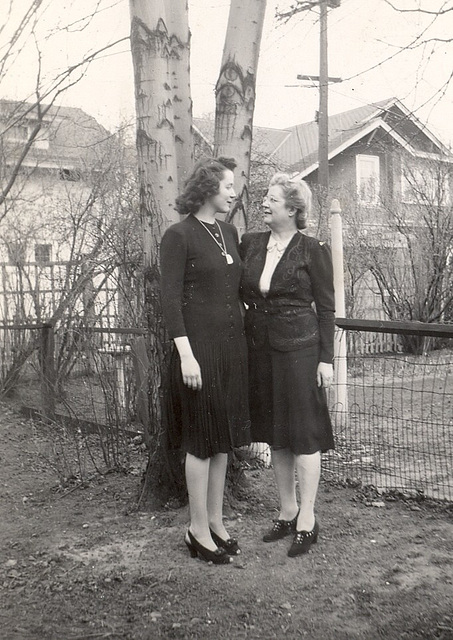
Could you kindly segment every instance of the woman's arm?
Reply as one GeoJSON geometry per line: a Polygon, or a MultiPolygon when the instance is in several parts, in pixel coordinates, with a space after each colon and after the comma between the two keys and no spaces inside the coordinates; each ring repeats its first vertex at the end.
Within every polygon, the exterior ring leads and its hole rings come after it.
{"type": "Polygon", "coordinates": [[[320,355],[320,362],[328,364],[331,364],[333,360],[335,321],[335,298],[333,280],[333,270],[330,247],[326,243],[314,240],[312,247],[311,258],[309,266],[309,271],[313,295],[316,306],[316,311],[319,323],[321,348],[320,355]]]}
{"type": "Polygon", "coordinates": [[[163,317],[166,328],[171,338],[187,335],[182,309],[183,305],[185,273],[188,249],[186,236],[181,229],[170,227],[163,236],[160,249],[161,283],[161,300],[163,317]]]}
{"type": "Polygon", "coordinates": [[[185,326],[182,310],[184,286],[184,278],[187,256],[187,240],[183,232],[170,227],[163,236],[161,246],[161,296],[164,321],[170,336],[174,341],[180,357],[182,378],[185,385],[195,390],[201,389],[202,383],[200,367],[193,354],[185,326]]]}
{"type": "Polygon", "coordinates": [[[239,254],[241,258],[243,261],[246,255],[248,244],[249,246],[250,235],[246,233],[247,234],[243,234],[240,240],[239,245],[239,254]]]}

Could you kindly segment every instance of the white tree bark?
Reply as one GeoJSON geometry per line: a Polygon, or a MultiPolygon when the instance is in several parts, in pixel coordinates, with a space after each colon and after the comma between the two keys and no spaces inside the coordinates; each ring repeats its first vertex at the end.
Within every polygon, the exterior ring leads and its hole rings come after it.
{"type": "Polygon", "coordinates": [[[261,39],[267,0],[231,0],[229,18],[221,68],[216,87],[216,109],[214,155],[234,157],[238,164],[236,172],[236,188],[238,199],[228,218],[242,231],[247,226],[247,210],[249,198],[249,184],[253,118],[255,102],[256,77],[261,39]]]}
{"type": "Polygon", "coordinates": [[[171,471],[163,451],[161,398],[167,360],[166,333],[163,326],[160,299],[159,247],[162,235],[169,224],[180,219],[174,205],[178,190],[178,175],[181,179],[191,156],[192,143],[191,134],[191,108],[188,55],[189,49],[188,9],[186,0],[130,0],[131,26],[131,47],[134,67],[137,126],[137,142],[141,217],[143,229],[145,296],[145,316],[148,328],[147,336],[148,376],[147,395],[144,399],[149,408],[148,441],[150,445],[149,460],[140,502],[167,499],[172,490],[171,471]]]}
{"type": "Polygon", "coordinates": [[[137,125],[137,145],[140,182],[142,192],[142,210],[146,218],[151,212],[154,218],[148,221],[153,229],[159,229],[162,233],[167,223],[176,221],[180,218],[174,208],[174,204],[177,193],[177,164],[175,144],[172,80],[172,58],[176,44],[166,19],[166,3],[162,0],[130,0],[131,24],[131,46],[135,78],[135,90],[137,125]]]}
{"type": "Polygon", "coordinates": [[[174,116],[174,133],[177,164],[178,186],[182,186],[193,164],[194,154],[192,123],[192,106],[190,80],[190,34],[188,22],[188,0],[172,0],[168,3],[167,11],[169,30],[172,40],[172,56],[170,60],[170,74],[173,112],[174,116]]]}

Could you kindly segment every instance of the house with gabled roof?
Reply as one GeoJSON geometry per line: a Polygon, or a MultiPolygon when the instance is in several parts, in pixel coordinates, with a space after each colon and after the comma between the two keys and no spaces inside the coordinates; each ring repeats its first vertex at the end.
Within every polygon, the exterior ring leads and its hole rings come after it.
{"type": "Polygon", "coordinates": [[[78,108],[43,105],[0,99],[0,149],[2,190],[6,191],[0,217],[3,240],[0,244],[0,260],[5,261],[41,261],[50,262],[59,259],[67,259],[68,255],[61,255],[63,248],[53,245],[50,230],[53,211],[59,206],[63,208],[69,199],[81,198],[90,189],[94,179],[104,164],[103,157],[108,156],[110,134],[93,118],[78,108]],[[23,231],[22,238],[11,239],[6,245],[6,240],[13,230],[23,231]],[[35,231],[26,242],[23,234],[31,225],[35,231]],[[14,182],[12,188],[8,189],[10,181],[14,182]]]}
{"type": "Polygon", "coordinates": [[[54,170],[62,173],[59,177],[63,180],[76,180],[81,179],[76,175],[95,164],[99,154],[99,145],[110,137],[109,132],[92,117],[79,108],[37,104],[3,99],[0,102],[0,126],[2,145],[2,161],[8,167],[12,167],[19,159],[29,140],[33,137],[29,150],[21,162],[21,167],[39,171],[54,170]]]}
{"type": "MultiPolygon", "coordinates": [[[[377,135],[377,141],[392,141],[413,156],[422,157],[431,159],[449,155],[449,150],[397,98],[391,98],[377,103],[366,105],[334,115],[329,117],[329,137],[328,156],[332,166],[336,158],[358,143],[364,144],[369,148],[373,140],[377,135]]],[[[291,127],[286,129],[287,135],[281,144],[269,154],[291,171],[298,171],[303,178],[313,175],[318,166],[318,124],[314,121],[291,127]]]]}
{"type": "MultiPolygon", "coordinates": [[[[330,190],[333,195],[347,185],[349,192],[352,186],[360,202],[371,205],[383,197],[404,200],[409,198],[408,172],[424,172],[431,162],[453,163],[453,154],[423,123],[395,97],[386,100],[337,114],[329,117],[329,139],[328,150],[330,181],[330,190]]],[[[312,184],[317,184],[318,156],[318,126],[315,121],[288,128],[288,136],[270,155],[281,166],[305,179],[312,184]]]]}
{"type": "MultiPolygon", "coordinates": [[[[418,274],[418,283],[414,279],[414,273],[410,266],[427,252],[439,251],[444,257],[453,252],[452,226],[450,222],[453,187],[453,153],[396,97],[373,104],[367,105],[329,117],[329,197],[339,199],[343,211],[344,241],[347,254],[349,276],[357,279],[350,299],[354,314],[366,313],[367,317],[385,317],[384,311],[400,308],[407,294],[402,291],[409,285],[421,289],[430,285],[418,274]],[[382,264],[387,263],[388,269],[382,269],[376,278],[376,268],[366,269],[367,258],[372,255],[382,264]],[[423,241],[423,235],[438,238],[426,246],[423,241]],[[442,239],[441,225],[445,226],[445,235],[442,239]]],[[[269,154],[276,165],[306,180],[316,192],[318,177],[318,126],[316,122],[310,122],[286,129],[286,137],[269,154]]],[[[437,280],[444,278],[441,259],[431,275],[437,280]]],[[[426,321],[436,316],[437,311],[420,311],[426,321]]],[[[414,309],[394,312],[411,315],[414,309]]],[[[315,232],[324,226],[318,222],[315,232]]],[[[323,223],[327,234],[328,220],[323,223]]]]}
{"type": "Polygon", "coordinates": [[[114,173],[118,155],[118,142],[94,118],[80,109],[7,100],[0,100],[0,173],[2,194],[0,210],[0,319],[11,321],[17,319],[48,318],[58,306],[61,295],[77,278],[77,272],[91,270],[93,246],[99,245],[99,228],[106,216],[114,214],[114,203],[107,202],[114,183],[114,173]]]}

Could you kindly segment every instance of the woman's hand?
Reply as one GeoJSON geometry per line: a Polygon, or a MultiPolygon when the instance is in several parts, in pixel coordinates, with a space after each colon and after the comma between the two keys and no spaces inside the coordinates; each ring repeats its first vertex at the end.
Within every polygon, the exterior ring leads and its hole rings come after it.
{"type": "Polygon", "coordinates": [[[202,383],[201,370],[198,362],[193,355],[189,355],[180,357],[181,363],[181,371],[184,384],[190,388],[194,390],[200,390],[202,387],[202,383]]]}
{"type": "Polygon", "coordinates": [[[200,390],[202,387],[202,383],[201,370],[198,362],[194,356],[187,336],[174,337],[174,342],[180,358],[182,378],[185,385],[194,390],[200,390]]]}
{"type": "Polygon", "coordinates": [[[327,388],[331,386],[333,379],[333,365],[328,363],[320,362],[317,369],[317,383],[319,387],[327,388]]]}

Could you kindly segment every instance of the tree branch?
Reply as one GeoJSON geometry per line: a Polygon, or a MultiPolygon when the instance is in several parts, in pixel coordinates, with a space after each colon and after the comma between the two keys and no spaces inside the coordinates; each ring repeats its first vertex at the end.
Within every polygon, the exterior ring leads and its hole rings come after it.
{"type": "Polygon", "coordinates": [[[453,7],[446,7],[447,3],[445,1],[441,9],[435,10],[431,10],[419,8],[409,9],[405,9],[395,6],[391,0],[384,0],[384,2],[394,10],[401,13],[419,13],[428,15],[439,16],[447,14],[453,12],[453,7]]]}
{"type": "MultiPolygon", "coordinates": [[[[60,94],[66,91],[80,80],[82,76],[76,78],[71,81],[71,76],[74,72],[91,63],[97,56],[122,42],[129,40],[128,36],[107,45],[83,58],[80,62],[71,66],[55,78],[51,87],[46,90],[43,94],[40,94],[39,82],[40,78],[40,55],[38,50],[39,69],[37,78],[36,99],[23,110],[21,110],[19,115],[11,120],[3,130],[0,135],[4,135],[10,129],[22,121],[31,113],[36,109],[38,112],[38,120],[22,150],[12,170],[6,185],[0,192],[0,206],[3,204],[11,191],[18,176],[23,163],[26,158],[42,127],[45,116],[53,106],[60,94]],[[43,102],[51,96],[50,102],[44,105],[43,102]]],[[[0,221],[8,214],[5,211],[0,217],[0,221]]]]}

